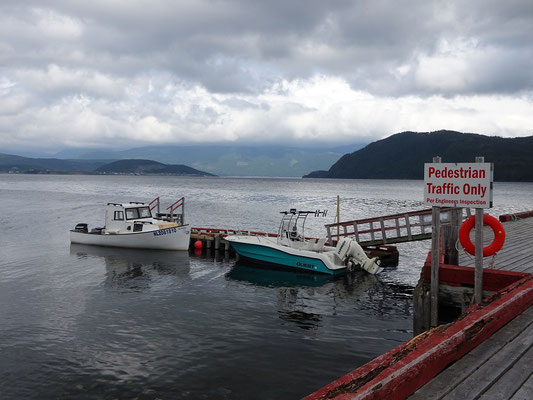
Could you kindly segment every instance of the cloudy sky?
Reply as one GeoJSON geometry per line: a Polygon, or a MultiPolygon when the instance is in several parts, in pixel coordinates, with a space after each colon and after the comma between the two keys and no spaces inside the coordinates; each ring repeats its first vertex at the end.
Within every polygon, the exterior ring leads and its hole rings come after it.
{"type": "Polygon", "coordinates": [[[2,0],[0,7],[0,151],[57,151],[66,147],[98,147],[129,148],[147,144],[214,143],[279,143],[316,146],[345,144],[376,140],[404,130],[425,131],[448,129],[509,137],[533,135],[533,0],[471,0],[467,1],[367,0],[274,0],[264,1],[242,0],[2,0]]]}

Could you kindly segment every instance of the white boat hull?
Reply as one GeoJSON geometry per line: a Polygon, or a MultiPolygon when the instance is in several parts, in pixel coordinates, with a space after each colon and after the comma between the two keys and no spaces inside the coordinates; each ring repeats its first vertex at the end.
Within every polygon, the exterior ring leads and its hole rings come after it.
{"type": "Polygon", "coordinates": [[[112,247],[134,248],[141,249],[181,250],[188,250],[190,241],[190,235],[191,231],[189,225],[184,225],[164,229],[142,232],[138,232],[114,234],[108,234],[88,233],[70,230],[70,239],[71,243],[112,247]]]}

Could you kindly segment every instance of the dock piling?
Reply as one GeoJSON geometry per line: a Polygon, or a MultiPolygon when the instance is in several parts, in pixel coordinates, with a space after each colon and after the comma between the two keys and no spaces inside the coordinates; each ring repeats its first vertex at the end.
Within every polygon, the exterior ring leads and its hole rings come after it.
{"type": "MultiPolygon", "coordinates": [[[[476,208],[475,211],[475,274],[474,297],[475,303],[481,303],[483,296],[482,290],[483,292],[483,222],[484,208],[476,208]]],[[[484,163],[484,157],[476,157],[475,160],[478,163],[484,163]]]]}
{"type": "MultiPolygon", "coordinates": [[[[432,237],[431,260],[431,287],[430,291],[431,303],[431,326],[435,328],[438,324],[438,312],[439,278],[440,250],[440,206],[432,206],[432,237]]],[[[437,156],[433,158],[433,163],[441,163],[441,157],[437,156]]]]}

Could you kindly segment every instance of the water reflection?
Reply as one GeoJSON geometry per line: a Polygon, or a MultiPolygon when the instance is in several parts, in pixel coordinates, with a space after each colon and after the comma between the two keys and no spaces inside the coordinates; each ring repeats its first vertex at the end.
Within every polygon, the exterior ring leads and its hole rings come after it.
{"type": "Polygon", "coordinates": [[[145,250],[92,246],[77,244],[71,244],[70,250],[70,254],[80,259],[91,257],[103,259],[106,267],[106,272],[105,285],[124,290],[140,291],[148,288],[155,277],[166,275],[172,275],[185,276],[189,275],[190,269],[190,262],[188,252],[145,250]]]}
{"type": "Polygon", "coordinates": [[[335,280],[339,280],[339,278],[321,274],[315,274],[277,269],[271,269],[248,265],[239,261],[225,276],[229,279],[251,283],[257,286],[278,287],[307,286],[320,286],[327,282],[335,280]]]}
{"type": "MultiPolygon", "coordinates": [[[[387,286],[380,281],[376,276],[361,272],[340,277],[334,277],[323,275],[292,271],[260,268],[239,262],[226,275],[227,279],[244,282],[251,285],[271,288],[277,290],[277,312],[279,318],[305,330],[316,330],[322,326],[324,318],[337,315],[340,309],[352,305],[362,310],[369,310],[368,303],[378,297],[383,302],[395,296],[395,292],[390,292],[387,286]]],[[[373,314],[379,310],[372,310],[373,314]]]]}
{"type": "Polygon", "coordinates": [[[208,261],[219,262],[229,262],[230,260],[230,252],[223,249],[218,249],[216,250],[212,248],[204,248],[202,249],[193,249],[190,253],[191,257],[193,254],[194,256],[208,261]]]}

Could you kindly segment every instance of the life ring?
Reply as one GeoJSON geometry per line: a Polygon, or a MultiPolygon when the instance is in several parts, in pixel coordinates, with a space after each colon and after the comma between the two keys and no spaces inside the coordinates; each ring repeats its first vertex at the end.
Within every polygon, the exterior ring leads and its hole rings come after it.
{"type": "MultiPolygon", "coordinates": [[[[491,244],[483,248],[483,257],[487,257],[496,253],[501,249],[504,243],[506,234],[503,226],[498,219],[488,214],[484,214],[483,219],[483,225],[488,225],[493,231],[494,235],[494,239],[491,244]]],[[[475,216],[472,216],[464,221],[459,231],[459,240],[465,251],[475,256],[475,247],[470,238],[470,231],[475,227],[475,216]]]]}

